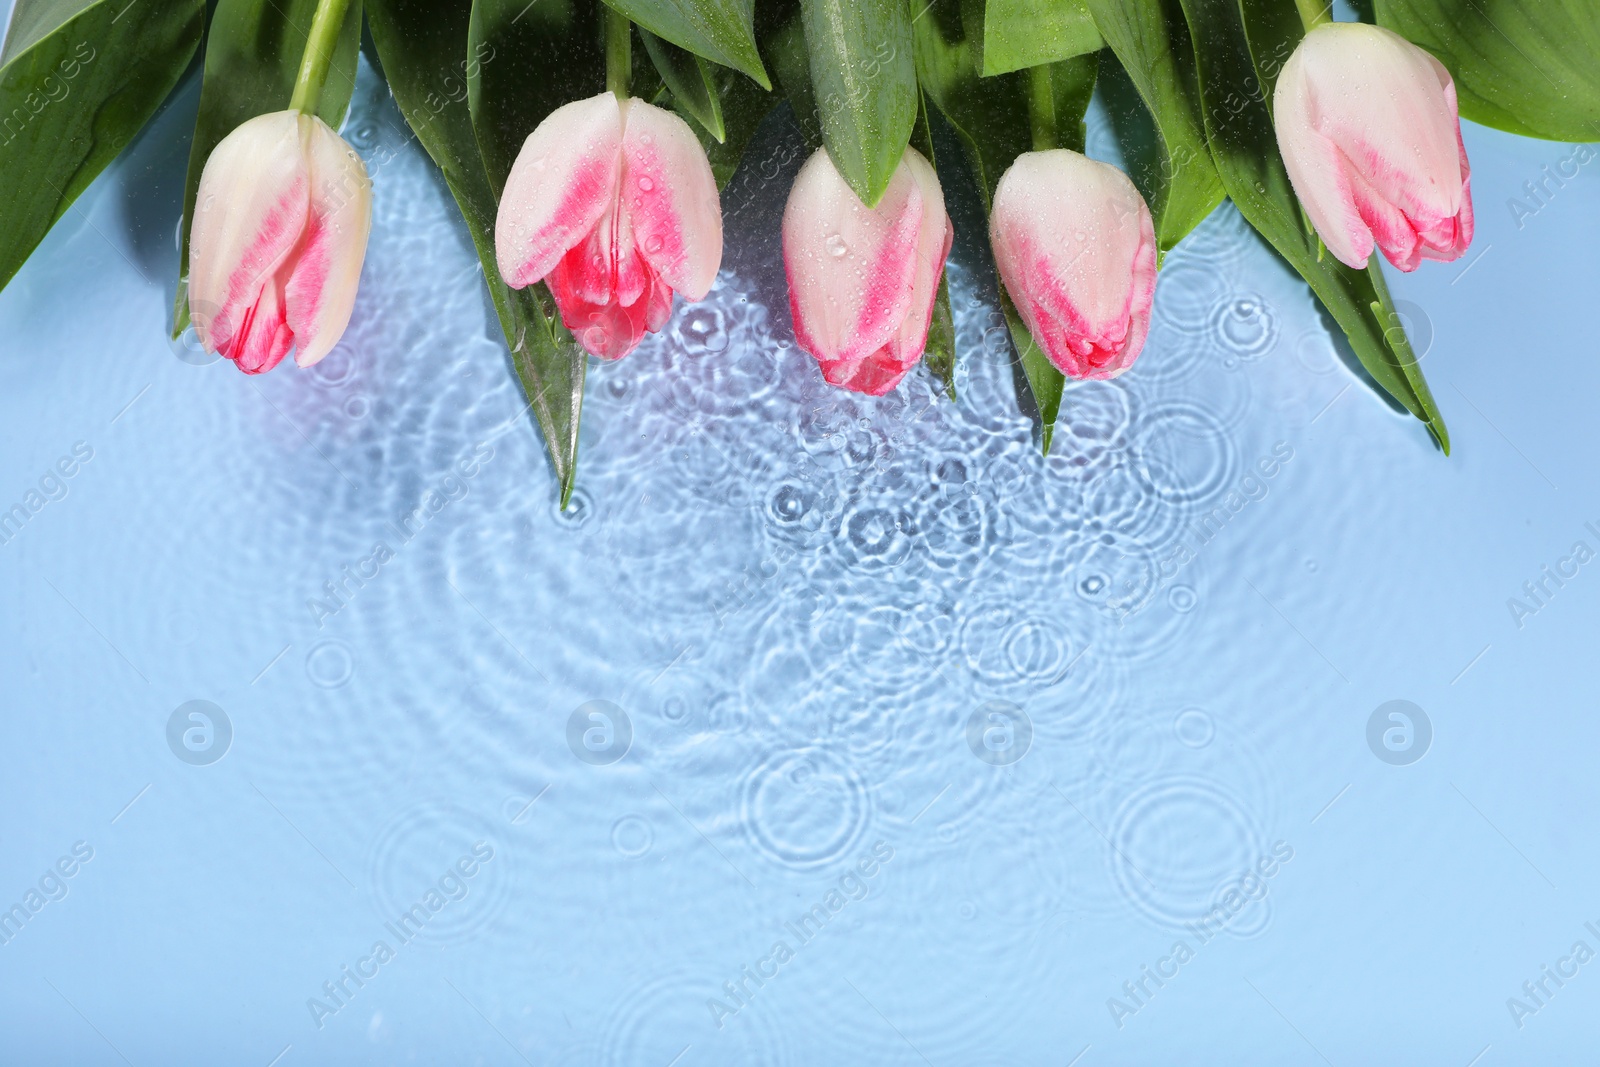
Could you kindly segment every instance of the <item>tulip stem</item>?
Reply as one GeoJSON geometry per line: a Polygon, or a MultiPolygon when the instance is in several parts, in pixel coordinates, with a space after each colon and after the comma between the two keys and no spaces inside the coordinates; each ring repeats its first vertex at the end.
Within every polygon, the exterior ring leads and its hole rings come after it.
{"type": "Polygon", "coordinates": [[[1028,107],[1033,151],[1048,151],[1060,147],[1057,137],[1054,96],[1050,68],[1044,64],[1028,68],[1028,107]]]}
{"type": "Polygon", "coordinates": [[[609,7],[605,7],[605,45],[607,88],[621,100],[628,98],[631,79],[631,49],[632,27],[630,20],[609,7]]]}
{"type": "Polygon", "coordinates": [[[1303,25],[1308,32],[1321,24],[1333,22],[1331,11],[1332,3],[1321,0],[1295,0],[1303,25]]]}
{"type": "Polygon", "coordinates": [[[299,70],[289,108],[308,114],[314,114],[330,69],[337,40],[343,26],[350,0],[319,0],[299,70]]]}

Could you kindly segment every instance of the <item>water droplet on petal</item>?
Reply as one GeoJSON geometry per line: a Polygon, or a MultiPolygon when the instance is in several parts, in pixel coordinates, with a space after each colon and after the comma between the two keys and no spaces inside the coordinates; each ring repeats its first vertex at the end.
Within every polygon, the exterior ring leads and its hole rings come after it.
{"type": "Polygon", "coordinates": [[[646,242],[645,246],[647,251],[653,253],[660,251],[663,245],[663,239],[658,235],[652,235],[646,242]]]}
{"type": "Polygon", "coordinates": [[[641,176],[638,180],[637,184],[639,189],[645,192],[649,192],[653,190],[654,184],[653,180],[645,176],[641,176]]]}
{"type": "Polygon", "coordinates": [[[838,233],[830,236],[826,239],[825,246],[830,256],[837,258],[843,257],[848,251],[848,247],[842,237],[838,233]]]}

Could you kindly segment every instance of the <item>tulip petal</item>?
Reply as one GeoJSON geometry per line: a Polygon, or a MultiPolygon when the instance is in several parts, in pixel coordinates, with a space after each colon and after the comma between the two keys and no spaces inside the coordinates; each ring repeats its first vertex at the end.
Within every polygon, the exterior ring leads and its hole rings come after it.
{"type": "Polygon", "coordinates": [[[637,99],[625,103],[622,145],[622,169],[619,198],[643,258],[667,284],[693,302],[703,298],[714,282],[722,258],[723,234],[719,193],[704,149],[682,117],[637,99]]]}
{"type": "Polygon", "coordinates": [[[870,396],[883,396],[896,387],[916,362],[904,363],[890,354],[889,348],[885,347],[861,360],[849,363],[833,362],[820,364],[824,378],[830,384],[870,396]]]}
{"type": "Polygon", "coordinates": [[[291,258],[293,269],[285,287],[286,318],[296,340],[296,363],[303,367],[314,365],[341,339],[353,310],[370,229],[371,215],[371,183],[361,158],[319,118],[307,116],[301,120],[306,130],[311,179],[309,212],[303,239],[291,258]]]}
{"type": "Polygon", "coordinates": [[[293,333],[288,324],[280,293],[280,281],[273,279],[263,286],[255,303],[245,310],[236,330],[232,334],[225,349],[219,349],[225,357],[234,361],[240,370],[248,374],[259,374],[270,370],[282,360],[294,343],[293,333]]]}
{"type": "Polygon", "coordinates": [[[1274,126],[1294,189],[1327,247],[1342,263],[1357,268],[1365,266],[1374,244],[1401,270],[1414,270],[1422,258],[1455,259],[1466,250],[1472,227],[1468,166],[1460,134],[1456,95],[1450,75],[1434,57],[1387,29],[1359,23],[1330,23],[1310,31],[1285,65],[1274,96],[1274,126]]]}
{"type": "Polygon", "coordinates": [[[905,369],[920,359],[925,349],[939,283],[953,239],[953,231],[945,208],[942,190],[933,167],[918,153],[911,151],[904,158],[904,163],[917,184],[923,208],[908,312],[888,347],[891,357],[905,369]]]}
{"type": "Polygon", "coordinates": [[[189,296],[191,315],[199,338],[207,348],[236,361],[246,372],[257,373],[277,364],[289,347],[277,274],[300,241],[308,212],[310,173],[303,149],[298,113],[287,111],[258,116],[240,125],[219,143],[206,162],[197,192],[197,205],[190,246],[189,296]]]}
{"type": "Polygon", "coordinates": [[[512,288],[523,288],[547,276],[573,247],[585,239],[615,202],[621,166],[622,113],[615,95],[608,92],[564,105],[547,116],[526,140],[513,166],[503,192],[495,228],[497,261],[502,276],[512,288]]]}
{"type": "Polygon", "coordinates": [[[1106,379],[1122,373],[1136,358],[1147,335],[1156,279],[1154,226],[1147,207],[1128,177],[1116,168],[1064,149],[1022,154],[1003,175],[997,187],[990,222],[991,242],[1001,277],[1026,325],[1052,363],[1066,375],[1081,379],[1106,379]]]}
{"type": "Polygon", "coordinates": [[[800,346],[824,363],[844,363],[853,374],[854,365],[886,346],[897,334],[911,307],[924,211],[918,180],[905,164],[897,169],[876,209],[866,207],[846,183],[823,148],[804,164],[794,183],[782,220],[783,251],[796,337],[800,346]]]}
{"type": "Polygon", "coordinates": [[[587,261],[586,245],[573,247],[547,278],[565,326],[584,349],[596,356],[610,360],[621,358],[638,346],[647,331],[656,327],[667,318],[661,304],[670,312],[671,290],[667,287],[664,296],[657,295],[657,288],[665,288],[651,276],[647,278],[651,288],[627,306],[614,299],[591,300],[585,287],[593,281],[592,264],[587,261]]]}

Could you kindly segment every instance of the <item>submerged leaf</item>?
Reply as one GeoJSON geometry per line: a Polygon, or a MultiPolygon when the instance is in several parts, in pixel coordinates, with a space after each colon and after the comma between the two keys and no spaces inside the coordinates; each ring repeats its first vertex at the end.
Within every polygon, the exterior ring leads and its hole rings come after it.
{"type": "MultiPolygon", "coordinates": [[[[586,356],[555,319],[541,287],[512,290],[499,277],[495,253],[494,228],[497,212],[496,190],[504,181],[504,171],[499,171],[499,182],[492,187],[465,91],[451,91],[463,79],[475,85],[485,70],[517,64],[499,36],[489,31],[474,40],[475,13],[467,0],[367,0],[369,26],[394,98],[409,125],[442,172],[468,225],[519,381],[543,434],[564,507],[574,485],[586,356]]],[[[488,31],[500,27],[499,10],[478,13],[488,31]]]]}

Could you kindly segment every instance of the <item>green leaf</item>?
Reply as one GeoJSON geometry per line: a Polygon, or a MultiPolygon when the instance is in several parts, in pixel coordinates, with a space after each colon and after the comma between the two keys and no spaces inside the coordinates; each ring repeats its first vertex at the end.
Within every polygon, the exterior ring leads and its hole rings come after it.
{"type": "Polygon", "coordinates": [[[1018,155],[1034,149],[1036,139],[1028,102],[1038,80],[1041,105],[1048,102],[1048,124],[1039,131],[1043,144],[1083,151],[1085,132],[1083,121],[1094,87],[1099,58],[1092,52],[1066,61],[992,77],[980,77],[977,48],[970,34],[971,22],[956,16],[956,0],[937,0],[915,24],[916,63],[921,88],[961,138],[987,207],[1002,175],[1018,155]]]}
{"type": "MultiPolygon", "coordinates": [[[[1147,141],[1140,135],[1145,128],[1137,120],[1117,122],[1132,178],[1151,207],[1157,238],[1158,256],[1163,256],[1218,206],[1226,194],[1206,143],[1195,66],[1194,49],[1178,0],[1087,0],[1101,33],[1154,122],[1154,138],[1147,141]]],[[[1114,114],[1128,120],[1126,101],[1118,108],[1115,77],[1108,79],[1108,101],[1114,114]]]]}
{"type": "Polygon", "coordinates": [[[637,31],[655,68],[672,97],[676,109],[691,117],[720,144],[726,139],[726,132],[721,111],[720,98],[713,83],[715,65],[650,33],[639,26],[637,31]]]}
{"type": "MultiPolygon", "coordinates": [[[[933,376],[944,385],[946,394],[952,402],[956,402],[955,367],[957,355],[955,345],[955,331],[949,291],[948,272],[942,272],[939,278],[924,350],[924,361],[933,376]]],[[[935,148],[931,117],[925,96],[919,92],[918,119],[912,135],[912,144],[937,169],[938,158],[935,148]]]]}
{"type": "MultiPolygon", "coordinates": [[[[317,6],[316,0],[218,0],[206,35],[203,83],[187,174],[180,238],[180,272],[173,317],[173,336],[178,337],[189,324],[187,281],[190,225],[203,168],[217,144],[242,123],[256,116],[287,109],[317,6]]],[[[363,4],[353,0],[346,14],[317,113],[331,128],[339,129],[354,89],[363,4]]]]}
{"type": "Polygon", "coordinates": [[[979,68],[985,77],[1055,62],[1098,51],[1103,41],[1084,0],[982,0],[969,0],[965,11],[970,37],[980,45],[979,68]],[[976,26],[981,17],[981,32],[976,26]]]}
{"type": "MultiPolygon", "coordinates": [[[[728,68],[708,64],[705,74],[723,123],[724,135],[719,142],[701,125],[690,123],[692,128],[704,147],[719,189],[724,188],[737,170],[749,143],[761,123],[776,105],[777,99],[774,94],[761,88],[744,76],[728,68]]],[[[680,100],[674,94],[668,102],[675,108],[680,106],[680,100]]]]}
{"type": "Polygon", "coordinates": [[[798,0],[775,0],[772,4],[763,8],[763,24],[758,24],[763,55],[776,76],[779,91],[789,103],[808,148],[813,152],[822,146],[821,118],[810,76],[810,62],[798,0]]]}
{"type": "Polygon", "coordinates": [[[205,0],[171,0],[133,18],[121,19],[127,0],[17,0],[7,41],[0,55],[0,220],[0,289],[4,288],[53,225],[154,114],[186,69],[203,33],[205,0]]]}
{"type": "MultiPolygon", "coordinates": [[[[503,37],[488,33],[475,44],[469,42],[475,15],[468,0],[367,0],[368,23],[391,91],[404,117],[444,176],[468,226],[518,377],[546,444],[564,507],[573,489],[586,357],[555,320],[542,286],[513,291],[502,281],[496,265],[494,235],[497,201],[479,146],[467,100],[470,88],[487,69],[525,64],[525,58],[503,48],[503,37]]],[[[488,29],[499,28],[498,12],[489,12],[488,29]]]]}
{"type": "Polygon", "coordinates": [[[470,47],[486,58],[471,72],[468,82],[471,121],[491,188],[497,199],[507,176],[528,135],[554,110],[570,102],[595,96],[607,88],[603,43],[603,9],[595,0],[543,0],[531,5],[525,0],[476,0],[472,4],[470,47]]]}
{"type": "Polygon", "coordinates": [[[1267,101],[1278,70],[1303,34],[1293,6],[1270,0],[1182,0],[1197,52],[1203,116],[1214,161],[1230,197],[1246,218],[1307,282],[1345,333],[1358,359],[1379,385],[1425,423],[1446,454],[1450,444],[1443,420],[1397,323],[1381,272],[1375,264],[1367,271],[1349,269],[1321,252],[1316,235],[1305,225],[1277,146],[1267,101]]]}
{"type": "Polygon", "coordinates": [[[753,0],[606,0],[609,6],[649,32],[697,55],[743,72],[764,88],[771,87],[755,42],[753,23],[753,0]]]}
{"type": "Polygon", "coordinates": [[[1033,338],[1002,285],[1000,295],[1003,313],[1017,354],[1017,365],[1021,368],[1036,407],[1039,420],[1041,452],[1047,456],[1051,448],[1054,426],[1057,420],[1065,388],[1065,376],[1049,359],[1033,338]]]}
{"type": "Polygon", "coordinates": [[[910,19],[904,0],[802,0],[801,8],[810,61],[810,78],[821,120],[824,143],[844,179],[866,205],[875,206],[886,189],[908,145],[917,113],[917,84],[910,19]]]}
{"type": "Polygon", "coordinates": [[[1474,121],[1517,134],[1570,142],[1600,142],[1600,9],[1593,0],[1376,0],[1377,22],[1433,53],[1453,73],[1461,115],[1474,121]]]}

